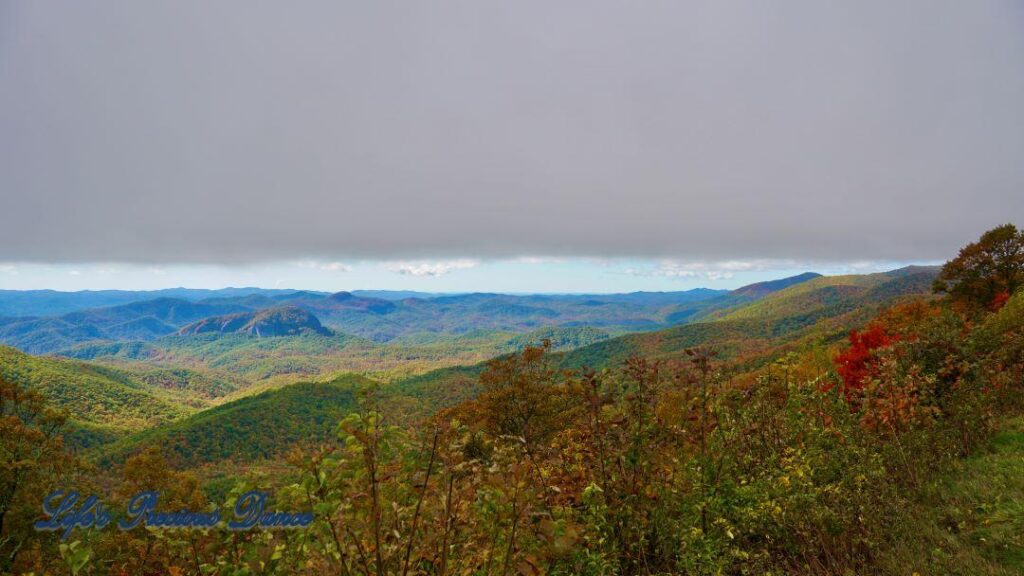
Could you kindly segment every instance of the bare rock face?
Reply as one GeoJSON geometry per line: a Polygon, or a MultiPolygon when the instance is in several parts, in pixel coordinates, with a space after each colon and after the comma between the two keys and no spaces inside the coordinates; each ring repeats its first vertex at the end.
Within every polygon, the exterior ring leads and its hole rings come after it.
{"type": "Polygon", "coordinates": [[[246,334],[259,337],[289,336],[305,334],[314,334],[329,335],[333,333],[322,325],[317,317],[308,312],[295,306],[282,306],[252,312],[248,312],[205,318],[182,328],[177,334],[184,335],[209,333],[232,334],[246,334]]]}

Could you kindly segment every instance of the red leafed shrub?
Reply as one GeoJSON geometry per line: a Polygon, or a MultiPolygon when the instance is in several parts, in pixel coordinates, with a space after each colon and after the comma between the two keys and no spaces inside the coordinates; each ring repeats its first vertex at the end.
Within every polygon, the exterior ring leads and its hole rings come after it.
{"type": "Polygon", "coordinates": [[[1010,297],[1010,293],[1007,291],[1004,291],[997,293],[989,305],[989,311],[995,312],[1002,308],[1006,304],[1010,297]]]}
{"type": "Polygon", "coordinates": [[[856,392],[863,390],[868,380],[877,373],[875,350],[891,345],[897,338],[887,333],[885,329],[879,324],[873,324],[861,332],[851,331],[849,338],[850,346],[838,354],[834,359],[839,374],[842,379],[842,389],[848,398],[856,392]]]}

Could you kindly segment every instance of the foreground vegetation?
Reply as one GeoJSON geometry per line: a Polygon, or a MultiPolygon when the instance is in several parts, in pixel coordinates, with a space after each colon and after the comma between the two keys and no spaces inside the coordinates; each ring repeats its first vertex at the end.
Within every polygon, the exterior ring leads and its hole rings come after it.
{"type": "Polygon", "coordinates": [[[888,572],[899,573],[901,566],[914,565],[920,574],[1019,574],[1024,572],[1024,418],[1017,417],[997,423],[1000,432],[968,458],[952,461],[949,468],[923,486],[907,512],[917,520],[895,534],[892,552],[886,558],[888,572]]]}
{"type": "MultiPolygon", "coordinates": [[[[395,412],[389,390],[369,382],[293,395],[299,412],[324,405],[308,398],[339,394],[347,412],[329,434],[298,445],[272,467],[253,468],[232,486],[204,487],[196,473],[182,469],[165,436],[156,437],[109,476],[63,451],[58,414],[36,392],[4,380],[2,445],[5,467],[0,492],[3,568],[16,573],[151,574],[1017,574],[1021,568],[1024,437],[1024,237],[1015,231],[982,238],[945,267],[935,288],[947,297],[901,300],[886,309],[867,307],[819,317],[807,325],[865,316],[863,325],[839,342],[804,339],[801,326],[782,330],[795,335],[768,360],[751,361],[754,350],[689,346],[682,355],[629,356],[598,370],[569,366],[543,344],[491,360],[479,371],[468,371],[478,393],[414,425],[395,412]],[[265,531],[79,530],[66,542],[29,530],[41,494],[60,484],[93,489],[115,503],[141,489],[158,489],[168,510],[230,504],[248,488],[269,489],[278,509],[312,511],[316,517],[309,529],[265,531]]],[[[236,408],[248,423],[275,408],[258,396],[236,408]]],[[[285,419],[271,433],[286,433],[285,419]]]]}

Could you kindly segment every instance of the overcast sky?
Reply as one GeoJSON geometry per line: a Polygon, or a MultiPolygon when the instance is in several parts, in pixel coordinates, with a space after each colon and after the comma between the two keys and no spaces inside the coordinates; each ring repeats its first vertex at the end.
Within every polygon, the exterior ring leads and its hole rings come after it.
{"type": "Polygon", "coordinates": [[[308,262],[352,271],[365,261],[398,277],[429,278],[528,256],[587,262],[612,259],[634,277],[669,278],[657,271],[702,266],[728,271],[727,262],[909,262],[942,261],[984,230],[1008,221],[1024,225],[1024,1],[745,2],[625,1],[412,2],[92,1],[0,0],[0,287],[13,284],[11,270],[74,269],[111,263],[147,270],[207,265],[238,268],[308,262]]]}

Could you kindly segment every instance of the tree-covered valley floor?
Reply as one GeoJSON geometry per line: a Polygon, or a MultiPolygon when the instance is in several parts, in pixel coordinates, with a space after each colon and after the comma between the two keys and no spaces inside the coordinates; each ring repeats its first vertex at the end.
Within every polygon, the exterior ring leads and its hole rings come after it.
{"type": "MultiPolygon", "coordinates": [[[[151,339],[74,345],[57,356],[35,356],[0,347],[0,572],[26,574],[1020,574],[1024,556],[1024,235],[1011,226],[991,230],[944,266],[840,277],[811,277],[737,294],[703,295],[693,302],[617,301],[607,320],[654,314],[683,322],[647,332],[596,332],[558,324],[511,333],[479,332],[495,355],[380,378],[372,369],[333,375],[321,357],[341,349],[374,355],[387,346],[320,328],[310,309],[325,310],[353,326],[384,331],[382,303],[324,296],[242,295],[246,302],[142,303],[143,312],[162,311],[159,324],[136,316],[139,308],[109,308],[54,320],[11,322],[29,342],[61,342],[81,334],[157,330],[151,339]],[[162,510],[228,510],[247,489],[266,490],[275,509],[311,511],[316,520],[304,530],[74,529],[66,539],[32,530],[43,495],[60,486],[96,493],[116,509],[139,490],[159,490],[162,510]],[[314,381],[252,378],[252,373],[300,373],[316,362],[314,381]],[[279,296],[306,302],[309,309],[267,303],[279,296]],[[250,308],[191,321],[222,306],[250,308]]],[[[598,300],[550,303],[545,313],[526,303],[474,296],[467,301],[405,302],[398,313],[422,323],[462,321],[487,311],[555,320],[574,306],[601,308],[598,300]]],[[[393,338],[404,346],[438,346],[406,335],[393,338]]]]}

